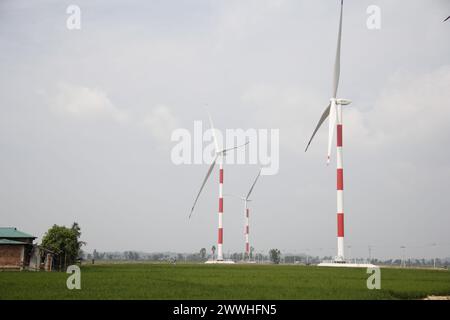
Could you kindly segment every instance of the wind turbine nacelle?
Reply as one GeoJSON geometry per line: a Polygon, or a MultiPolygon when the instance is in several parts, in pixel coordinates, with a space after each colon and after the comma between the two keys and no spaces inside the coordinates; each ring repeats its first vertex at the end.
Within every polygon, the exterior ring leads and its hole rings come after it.
{"type": "Polygon", "coordinates": [[[343,105],[348,105],[352,102],[351,100],[343,99],[336,99],[336,104],[343,105]]]}

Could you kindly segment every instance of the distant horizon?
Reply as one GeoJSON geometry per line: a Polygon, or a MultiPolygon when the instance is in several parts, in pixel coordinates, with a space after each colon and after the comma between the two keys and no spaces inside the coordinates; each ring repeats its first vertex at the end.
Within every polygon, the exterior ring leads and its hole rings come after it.
{"type": "MultiPolygon", "coordinates": [[[[332,256],[335,249],[335,247],[321,248],[316,248],[314,252],[316,253],[309,253],[308,250],[312,252],[312,248],[295,251],[290,250],[286,251],[280,248],[271,247],[262,250],[255,248],[255,254],[261,253],[268,254],[269,249],[280,249],[282,254],[291,255],[305,255],[317,257],[327,257],[332,256]],[[316,254],[319,252],[324,252],[322,251],[330,252],[330,254],[316,254]]],[[[151,251],[131,249],[117,250],[112,249],[104,250],[100,250],[96,248],[89,249],[90,251],[86,250],[83,245],[82,251],[87,254],[92,254],[94,250],[101,253],[123,253],[128,251],[149,254],[167,253],[182,254],[192,254],[196,253],[195,248],[190,251],[164,250],[155,250],[151,251]]],[[[373,254],[378,251],[379,251],[376,245],[370,245],[371,249],[372,258],[387,260],[392,259],[401,259],[403,252],[401,247],[412,248],[430,249],[442,247],[449,248],[450,244],[441,244],[436,243],[432,244],[419,246],[398,245],[399,254],[392,256],[377,256],[373,254]]],[[[409,258],[416,259],[430,259],[437,258],[445,260],[450,258],[450,252],[449,255],[435,256],[431,255],[425,256],[417,256],[409,255],[409,258]]],[[[239,253],[244,253],[244,248],[240,251],[236,251],[226,250],[224,251],[226,255],[239,253]]],[[[199,247],[198,251],[202,248],[206,249],[208,254],[212,246],[217,246],[217,244],[213,243],[208,247],[199,247]]],[[[15,226],[0,226],[0,228],[16,228],[20,231],[27,232],[15,226]]],[[[31,234],[36,237],[35,242],[40,243],[44,234],[41,236],[36,236],[31,234]]],[[[348,257],[351,258],[368,258],[368,253],[367,256],[361,255],[358,257],[348,257]]],[[[83,236],[83,230],[81,225],[81,241],[84,241],[83,236]]],[[[346,249],[351,251],[353,246],[348,244],[346,249]]],[[[365,245],[366,251],[368,251],[369,245],[365,245]]],[[[391,245],[391,249],[397,247],[391,245]]],[[[359,245],[358,247],[364,247],[364,245],[359,245]]]]}
{"type": "MultiPolygon", "coordinates": [[[[195,251],[189,252],[163,251],[157,251],[151,252],[131,250],[127,250],[123,251],[96,251],[100,253],[111,254],[122,254],[126,252],[135,252],[139,254],[151,255],[164,254],[170,254],[179,255],[177,254],[186,255],[192,255],[200,253],[195,251]]],[[[295,252],[285,252],[281,251],[282,256],[300,256],[317,257],[321,259],[332,257],[334,255],[327,255],[307,254],[303,252],[293,253],[295,252]]],[[[430,258],[419,257],[407,256],[406,260],[410,259],[431,261],[435,258],[446,262],[450,262],[450,256],[446,257],[438,257],[438,256],[430,258]]],[[[379,260],[383,261],[394,260],[400,260],[403,258],[401,256],[397,257],[379,257],[373,256],[371,260],[379,260]]],[[[236,254],[244,254],[243,250],[242,252],[235,252],[225,253],[225,256],[228,256],[236,254]]],[[[365,260],[369,257],[349,257],[350,261],[352,259],[365,260]]],[[[89,254],[93,255],[93,251],[91,252],[84,252],[85,255],[89,254]]],[[[268,256],[268,251],[263,253],[264,256],[268,256]]],[[[210,252],[208,253],[207,247],[207,257],[211,256],[210,252]]],[[[260,251],[253,254],[261,254],[260,251]]],[[[109,258],[104,260],[110,260],[109,258]]]]}

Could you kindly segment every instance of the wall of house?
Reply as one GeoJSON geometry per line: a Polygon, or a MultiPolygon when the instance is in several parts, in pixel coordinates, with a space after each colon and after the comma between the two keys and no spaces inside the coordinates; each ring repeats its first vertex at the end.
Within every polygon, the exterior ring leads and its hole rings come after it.
{"type": "Polygon", "coordinates": [[[22,254],[24,249],[24,245],[0,245],[0,268],[3,267],[15,266],[19,267],[22,266],[22,254]]]}

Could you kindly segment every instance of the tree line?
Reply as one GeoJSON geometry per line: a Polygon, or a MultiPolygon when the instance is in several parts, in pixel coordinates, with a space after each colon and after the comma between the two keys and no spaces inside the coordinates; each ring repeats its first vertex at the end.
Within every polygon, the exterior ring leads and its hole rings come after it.
{"type": "MultiPolygon", "coordinates": [[[[203,262],[216,259],[216,248],[214,244],[209,250],[203,247],[196,253],[148,253],[135,251],[113,252],[99,252],[95,250],[91,253],[84,253],[81,247],[87,244],[80,240],[81,236],[81,229],[78,223],[74,222],[71,227],[59,226],[55,224],[46,232],[42,240],[41,246],[54,253],[53,262],[53,269],[65,270],[67,266],[76,263],[80,263],[84,260],[95,262],[95,260],[124,261],[151,261],[162,262],[166,261],[173,262],[203,262]]],[[[238,252],[225,255],[227,259],[235,261],[242,261],[269,262],[274,264],[285,263],[293,264],[297,263],[306,264],[316,264],[326,260],[332,260],[332,256],[324,257],[304,255],[283,255],[279,249],[270,249],[267,254],[259,253],[254,253],[255,249],[251,246],[249,254],[238,252]]],[[[383,260],[372,258],[374,259],[359,259],[359,262],[368,262],[379,265],[426,266],[446,267],[450,262],[450,258],[446,259],[432,258],[434,259],[391,259],[383,260]]]]}

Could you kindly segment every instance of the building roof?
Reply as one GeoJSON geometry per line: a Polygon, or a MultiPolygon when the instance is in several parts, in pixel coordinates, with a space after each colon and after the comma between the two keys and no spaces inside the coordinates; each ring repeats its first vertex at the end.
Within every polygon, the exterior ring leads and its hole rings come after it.
{"type": "Polygon", "coordinates": [[[30,238],[35,239],[36,237],[18,230],[16,229],[18,228],[10,227],[0,227],[0,239],[3,238],[30,238]]]}
{"type": "Polygon", "coordinates": [[[28,244],[23,242],[12,240],[4,239],[0,239],[0,245],[21,245],[28,244]]]}

